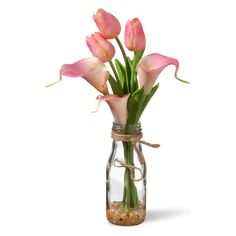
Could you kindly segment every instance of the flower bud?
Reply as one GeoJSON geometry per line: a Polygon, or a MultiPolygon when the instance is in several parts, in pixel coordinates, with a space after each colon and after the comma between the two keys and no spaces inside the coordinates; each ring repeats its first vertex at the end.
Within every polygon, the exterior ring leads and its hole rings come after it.
{"type": "Polygon", "coordinates": [[[105,39],[112,39],[116,37],[120,34],[121,28],[121,26],[119,22],[116,17],[102,9],[99,9],[95,15],[94,14],[93,18],[102,35],[105,39]]]}
{"type": "Polygon", "coordinates": [[[105,62],[110,61],[113,57],[115,53],[115,49],[114,46],[99,33],[95,32],[95,33],[90,36],[92,37],[86,37],[86,42],[92,54],[103,62],[105,62]]]}
{"type": "Polygon", "coordinates": [[[140,51],[144,49],[146,45],[146,41],[144,32],[142,26],[142,25],[138,18],[136,18],[132,20],[127,22],[125,30],[125,44],[128,50],[129,49],[131,51],[140,51]]]}

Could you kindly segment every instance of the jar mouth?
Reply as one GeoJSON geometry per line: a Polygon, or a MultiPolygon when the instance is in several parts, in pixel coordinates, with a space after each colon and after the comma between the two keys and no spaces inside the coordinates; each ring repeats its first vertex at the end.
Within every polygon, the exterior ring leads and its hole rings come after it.
{"type": "Polygon", "coordinates": [[[118,133],[125,134],[139,134],[142,130],[141,126],[141,122],[136,122],[138,123],[128,125],[126,124],[120,124],[113,122],[112,130],[118,133]]]}

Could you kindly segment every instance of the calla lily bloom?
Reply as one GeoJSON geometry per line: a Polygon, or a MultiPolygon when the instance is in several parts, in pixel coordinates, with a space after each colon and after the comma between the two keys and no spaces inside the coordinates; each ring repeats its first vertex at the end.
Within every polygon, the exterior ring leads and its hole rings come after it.
{"type": "Polygon", "coordinates": [[[131,51],[139,51],[144,49],[146,45],[146,40],[142,25],[138,18],[136,18],[134,19],[130,21],[130,20],[126,23],[125,32],[125,44],[128,50],[129,49],[131,51]]]}
{"type": "Polygon", "coordinates": [[[119,35],[121,30],[121,26],[119,22],[115,16],[109,13],[102,9],[99,9],[95,15],[93,15],[93,18],[102,35],[105,39],[111,39],[115,38],[119,35]]]}
{"type": "Polygon", "coordinates": [[[92,37],[86,37],[86,43],[90,50],[93,55],[94,56],[98,58],[103,62],[105,62],[110,61],[113,57],[115,53],[115,49],[113,45],[103,37],[100,33],[96,32],[95,33],[90,36],[92,37]]]}
{"type": "Polygon", "coordinates": [[[98,109],[102,101],[106,101],[108,104],[112,112],[114,119],[115,123],[122,125],[125,125],[127,121],[128,116],[127,103],[129,96],[129,94],[125,95],[126,96],[120,97],[115,95],[111,95],[103,96],[100,95],[96,98],[99,100],[98,107],[98,109]]]}
{"type": "Polygon", "coordinates": [[[71,77],[82,77],[85,79],[93,86],[99,91],[104,94],[108,94],[108,90],[106,82],[109,77],[109,73],[106,69],[105,65],[98,59],[94,57],[89,57],[91,58],[86,58],[78,61],[72,64],[65,64],[61,67],[60,71],[60,75],[71,77]]]}
{"type": "Polygon", "coordinates": [[[140,87],[144,86],[144,94],[148,94],[152,88],[155,83],[156,80],[163,69],[169,65],[175,65],[176,69],[174,75],[176,79],[182,82],[189,83],[189,82],[182,80],[177,77],[178,67],[179,69],[179,63],[177,59],[172,58],[156,53],[145,56],[141,59],[137,66],[137,70],[138,74],[140,87]]]}

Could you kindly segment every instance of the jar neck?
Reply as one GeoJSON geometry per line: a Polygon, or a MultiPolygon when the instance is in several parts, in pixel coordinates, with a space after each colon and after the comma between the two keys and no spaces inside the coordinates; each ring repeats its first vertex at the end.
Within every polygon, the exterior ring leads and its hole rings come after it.
{"type": "Polygon", "coordinates": [[[139,121],[138,123],[130,125],[122,125],[115,123],[113,123],[112,130],[117,133],[122,134],[128,134],[133,135],[140,134],[142,130],[141,125],[141,124],[139,121]]]}

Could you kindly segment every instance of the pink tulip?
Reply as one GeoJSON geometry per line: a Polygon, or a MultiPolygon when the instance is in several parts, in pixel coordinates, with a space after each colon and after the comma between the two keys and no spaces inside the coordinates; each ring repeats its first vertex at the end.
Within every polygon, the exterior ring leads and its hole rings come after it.
{"type": "Polygon", "coordinates": [[[171,65],[175,65],[176,69],[174,74],[175,78],[183,82],[188,83],[187,81],[182,80],[177,77],[177,72],[179,67],[179,63],[177,59],[170,58],[166,56],[156,53],[143,57],[137,65],[137,70],[138,74],[140,87],[144,86],[144,94],[148,94],[152,88],[155,83],[156,80],[161,72],[166,66],[171,65]]]}
{"type": "Polygon", "coordinates": [[[136,18],[132,20],[127,22],[126,24],[125,33],[125,44],[127,48],[131,51],[139,51],[144,49],[146,45],[146,40],[142,25],[138,18],[136,18]]]}
{"type": "Polygon", "coordinates": [[[85,79],[93,86],[99,91],[104,94],[108,94],[108,90],[106,82],[109,77],[109,73],[106,69],[105,65],[98,59],[94,57],[89,57],[91,58],[86,58],[76,62],[72,64],[65,64],[61,67],[60,71],[60,75],[71,77],[82,77],[85,79]]]}
{"type": "Polygon", "coordinates": [[[90,36],[92,37],[86,37],[86,43],[90,50],[93,55],[94,56],[98,58],[103,62],[105,62],[110,61],[113,57],[115,53],[115,49],[113,45],[108,41],[99,33],[95,32],[95,33],[90,36]]]}
{"type": "Polygon", "coordinates": [[[115,123],[122,125],[125,125],[127,121],[128,116],[127,103],[129,96],[129,94],[122,97],[116,96],[116,95],[98,96],[97,99],[99,100],[98,107],[98,109],[102,101],[106,101],[108,104],[112,112],[114,119],[115,123]]]}
{"type": "Polygon", "coordinates": [[[102,9],[99,9],[95,15],[93,15],[93,18],[102,35],[105,39],[111,39],[115,38],[119,35],[121,30],[121,26],[119,22],[116,17],[102,9]]]}

